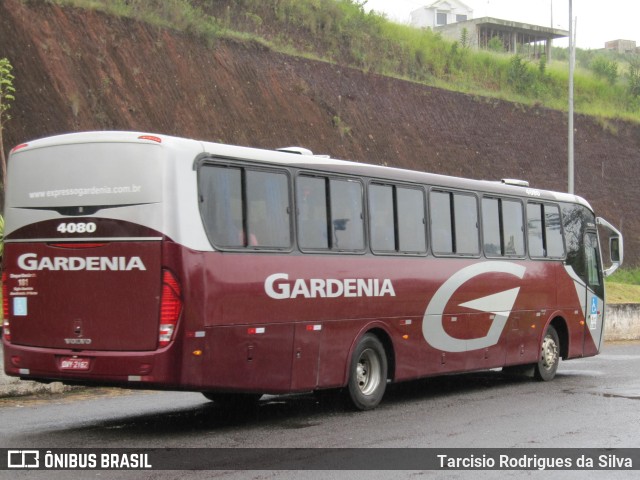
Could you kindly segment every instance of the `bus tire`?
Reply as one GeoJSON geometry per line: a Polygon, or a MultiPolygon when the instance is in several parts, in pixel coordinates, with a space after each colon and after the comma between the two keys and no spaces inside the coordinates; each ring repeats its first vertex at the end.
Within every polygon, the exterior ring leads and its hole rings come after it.
{"type": "Polygon", "coordinates": [[[555,328],[551,325],[549,325],[542,340],[540,357],[534,369],[534,376],[537,380],[544,381],[550,381],[555,377],[560,358],[560,346],[559,337],[555,328]]]}
{"type": "Polygon", "coordinates": [[[250,407],[256,405],[262,396],[261,394],[235,393],[205,392],[201,392],[204,397],[218,405],[225,408],[229,408],[238,409],[250,407]]]}
{"type": "Polygon", "coordinates": [[[374,334],[368,333],[360,339],[353,352],[349,371],[348,390],[349,399],[352,406],[359,410],[369,410],[375,408],[381,401],[386,388],[388,363],[384,347],[380,341],[374,334]]]}

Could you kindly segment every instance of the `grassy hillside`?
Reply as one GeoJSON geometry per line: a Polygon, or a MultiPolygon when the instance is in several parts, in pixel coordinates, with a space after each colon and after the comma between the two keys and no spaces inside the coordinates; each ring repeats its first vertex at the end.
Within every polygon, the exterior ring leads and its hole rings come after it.
{"type": "Polygon", "coordinates": [[[607,279],[606,286],[608,303],[640,303],[640,269],[623,269],[619,270],[613,275],[607,279]]]}
{"type": "Polygon", "coordinates": [[[635,285],[607,282],[606,287],[606,299],[607,303],[640,303],[640,285],[635,285]]]}
{"type": "MultiPolygon", "coordinates": [[[[568,69],[566,61],[555,61],[549,65],[544,59],[530,60],[522,57],[487,51],[471,51],[463,38],[456,42],[447,41],[429,30],[421,30],[391,22],[379,14],[366,12],[362,2],[354,0],[218,0],[214,2],[203,0],[51,0],[57,3],[84,8],[99,9],[114,15],[132,17],[158,26],[172,28],[206,38],[213,45],[217,37],[230,37],[261,42],[273,49],[294,55],[303,55],[391,76],[399,77],[451,90],[504,99],[520,103],[541,105],[560,110],[567,109],[568,69]]],[[[579,66],[575,78],[575,108],[577,112],[607,118],[621,118],[640,122],[640,61],[633,57],[617,58],[590,51],[578,51],[579,66]]],[[[566,50],[555,49],[554,58],[567,58],[566,50]]]]}

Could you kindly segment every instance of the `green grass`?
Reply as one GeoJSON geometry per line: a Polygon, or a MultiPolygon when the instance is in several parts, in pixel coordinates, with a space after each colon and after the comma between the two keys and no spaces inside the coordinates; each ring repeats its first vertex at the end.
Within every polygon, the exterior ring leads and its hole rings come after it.
{"type": "MultiPolygon", "coordinates": [[[[430,30],[417,29],[388,21],[383,15],[365,11],[364,2],[353,0],[219,0],[212,2],[201,0],[49,0],[60,5],[101,10],[111,15],[132,18],[163,28],[170,28],[202,37],[213,47],[216,39],[225,37],[259,42],[278,52],[322,60],[451,90],[498,98],[527,105],[540,105],[559,110],[568,110],[568,66],[565,60],[556,60],[549,66],[542,60],[531,60],[506,54],[467,49],[459,42],[448,41],[430,30]]],[[[640,98],[629,91],[628,68],[624,58],[610,60],[619,63],[618,76],[613,85],[594,70],[588,69],[603,62],[594,62],[594,58],[605,54],[578,50],[577,57],[582,67],[576,70],[574,95],[576,112],[607,119],[616,118],[640,122],[640,98]]],[[[554,49],[553,59],[567,58],[566,49],[554,49]]]]}
{"type": "Polygon", "coordinates": [[[607,281],[611,283],[626,284],[640,286],[640,268],[621,268],[616,271],[613,275],[607,278],[607,281]]]}
{"type": "Polygon", "coordinates": [[[640,285],[635,285],[606,282],[606,299],[607,303],[640,303],[640,285]]]}
{"type": "Polygon", "coordinates": [[[606,279],[607,303],[640,303],[640,268],[633,269],[620,269],[611,276],[606,279]]]}

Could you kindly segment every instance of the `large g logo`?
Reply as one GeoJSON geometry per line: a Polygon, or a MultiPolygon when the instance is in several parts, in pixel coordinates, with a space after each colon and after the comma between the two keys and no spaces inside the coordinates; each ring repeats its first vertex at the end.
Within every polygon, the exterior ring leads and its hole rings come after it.
{"type": "Polygon", "coordinates": [[[514,263],[508,262],[489,261],[477,263],[462,269],[449,278],[437,291],[431,300],[424,314],[422,330],[425,340],[433,347],[439,350],[450,352],[460,352],[490,347],[496,344],[505,326],[520,289],[519,287],[494,294],[464,303],[459,306],[476,310],[496,314],[488,333],[483,337],[468,339],[458,339],[449,335],[444,329],[442,319],[443,312],[452,295],[467,281],[479,275],[487,273],[506,273],[522,279],[527,268],[514,263]]]}

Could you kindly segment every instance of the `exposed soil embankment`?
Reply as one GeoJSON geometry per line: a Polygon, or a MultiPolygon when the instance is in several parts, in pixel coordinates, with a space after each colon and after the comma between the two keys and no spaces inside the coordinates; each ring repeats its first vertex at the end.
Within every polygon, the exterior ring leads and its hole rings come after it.
{"type": "MultiPolygon", "coordinates": [[[[346,67],[285,56],[252,43],[217,41],[211,45],[202,39],[95,12],[63,8],[38,1],[0,0],[0,57],[8,57],[13,64],[17,93],[12,113],[14,118],[5,127],[7,147],[38,137],[79,130],[114,129],[150,131],[235,144],[269,148],[298,145],[339,158],[483,179],[522,178],[539,188],[567,190],[567,114],[432,88],[363,72],[346,67]]],[[[604,122],[578,115],[575,122],[576,193],[587,198],[599,213],[624,230],[628,264],[640,265],[640,220],[636,207],[639,203],[640,125],[616,121],[604,122]]]]}

